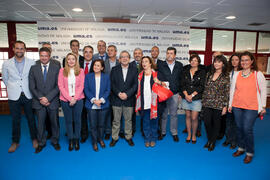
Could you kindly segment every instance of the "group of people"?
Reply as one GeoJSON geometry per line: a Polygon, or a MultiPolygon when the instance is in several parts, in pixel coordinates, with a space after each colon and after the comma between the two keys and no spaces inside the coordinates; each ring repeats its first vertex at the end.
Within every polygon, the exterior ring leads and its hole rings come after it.
{"type": "Polygon", "coordinates": [[[224,146],[231,145],[232,149],[238,146],[237,151],[232,155],[236,157],[246,153],[245,163],[251,162],[254,154],[254,143],[253,126],[258,115],[263,116],[266,112],[266,84],[264,76],[257,68],[254,56],[249,52],[244,52],[240,54],[233,54],[228,61],[219,51],[213,54],[213,63],[209,66],[202,65],[198,54],[191,54],[189,60],[190,64],[183,67],[182,63],[176,60],[176,50],[173,46],[167,48],[165,61],[158,59],[159,50],[157,46],[152,47],[151,56],[143,56],[143,51],[139,47],[134,50],[134,60],[131,60],[131,56],[128,51],[122,51],[117,59],[117,47],[113,45],[106,46],[106,42],[100,40],[97,44],[98,53],[94,54],[94,49],[90,45],[83,47],[83,56],[79,55],[79,40],[70,40],[70,47],[72,52],[67,54],[63,60],[62,65],[51,57],[52,49],[50,43],[45,43],[39,50],[40,59],[36,62],[25,57],[26,45],[21,41],[16,41],[13,47],[14,57],[4,62],[2,70],[2,77],[8,92],[8,100],[12,121],[12,145],[7,152],[15,152],[19,145],[20,133],[21,106],[26,116],[35,153],[41,152],[46,145],[46,139],[51,139],[51,143],[56,150],[60,150],[59,139],[59,106],[63,108],[67,137],[69,142],[68,151],[81,149],[79,144],[87,141],[90,126],[91,143],[94,151],[98,151],[98,143],[102,149],[106,147],[104,141],[111,138],[110,147],[115,146],[120,137],[124,138],[130,146],[134,146],[133,137],[136,130],[136,113],[140,114],[141,132],[144,137],[146,147],[155,147],[158,140],[162,140],[166,135],[168,113],[170,117],[170,132],[174,141],[178,143],[178,108],[179,102],[185,111],[187,136],[185,142],[194,144],[197,142],[198,130],[203,119],[207,136],[207,142],[204,147],[210,151],[214,150],[216,142],[219,138],[220,131],[226,129],[224,146]],[[164,87],[170,90],[173,95],[164,101],[160,102],[157,86],[164,87]],[[37,126],[35,120],[37,116],[37,126]]]}

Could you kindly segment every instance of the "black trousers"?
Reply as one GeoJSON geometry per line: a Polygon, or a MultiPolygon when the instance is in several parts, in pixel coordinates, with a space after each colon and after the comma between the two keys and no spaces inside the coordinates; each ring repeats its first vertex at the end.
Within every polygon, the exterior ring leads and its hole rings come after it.
{"type": "Polygon", "coordinates": [[[205,107],[203,111],[204,115],[204,121],[207,135],[208,141],[208,142],[213,143],[215,143],[220,131],[221,121],[221,117],[222,111],[220,110],[205,107]]]}
{"type": "MultiPolygon", "coordinates": [[[[89,134],[88,131],[88,124],[87,115],[87,111],[85,107],[84,106],[82,111],[81,118],[81,138],[83,139],[87,139],[89,134]]],[[[84,103],[82,104],[85,104],[85,100],[84,103]]]]}
{"type": "Polygon", "coordinates": [[[219,137],[220,139],[223,138],[224,134],[225,136],[226,128],[226,115],[222,115],[221,118],[221,125],[219,133],[219,137]]]}

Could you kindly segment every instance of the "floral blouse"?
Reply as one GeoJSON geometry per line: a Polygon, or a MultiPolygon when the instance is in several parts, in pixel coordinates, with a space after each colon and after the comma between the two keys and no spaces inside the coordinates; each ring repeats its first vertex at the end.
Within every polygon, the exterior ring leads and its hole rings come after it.
{"type": "Polygon", "coordinates": [[[229,101],[230,83],[230,79],[229,75],[225,75],[221,74],[215,81],[211,80],[213,79],[213,75],[210,75],[208,72],[206,82],[205,81],[205,86],[202,99],[202,103],[203,107],[214,108],[212,109],[222,110],[223,108],[228,106],[229,101]]]}

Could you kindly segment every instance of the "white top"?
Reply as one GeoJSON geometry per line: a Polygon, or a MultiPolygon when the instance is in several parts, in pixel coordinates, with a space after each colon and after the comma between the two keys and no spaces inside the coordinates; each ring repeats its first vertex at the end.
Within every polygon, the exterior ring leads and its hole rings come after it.
{"type": "MultiPolygon", "coordinates": [[[[94,100],[99,100],[100,85],[100,78],[101,80],[100,76],[98,77],[95,76],[95,80],[96,90],[96,95],[94,100]]],[[[92,109],[100,109],[100,107],[99,107],[95,104],[93,104],[92,109]]]]}
{"type": "Polygon", "coordinates": [[[48,72],[50,62],[46,63],[48,64],[42,64],[41,62],[42,73],[44,73],[44,65],[46,65],[47,74],[48,72]]]}
{"type": "Polygon", "coordinates": [[[122,65],[122,70],[124,82],[126,81],[126,78],[128,70],[128,65],[127,67],[123,67],[122,65]]]}
{"type": "Polygon", "coordinates": [[[151,81],[151,75],[146,76],[145,74],[144,79],[144,90],[143,88],[144,94],[143,93],[144,97],[144,109],[151,109],[151,84],[150,79],[151,81]]]}
{"type": "Polygon", "coordinates": [[[68,85],[69,95],[72,96],[70,97],[75,96],[75,84],[76,80],[75,73],[73,68],[71,68],[68,76],[68,85]]]}
{"type": "MultiPolygon", "coordinates": [[[[262,109],[266,107],[267,96],[266,89],[266,81],[264,76],[262,72],[258,71],[256,72],[255,70],[255,76],[257,81],[256,84],[257,93],[258,107],[258,112],[259,114],[262,110],[262,109]]],[[[229,108],[230,106],[231,108],[234,95],[236,83],[239,71],[234,73],[233,78],[231,84],[230,91],[230,93],[229,108]]]]}

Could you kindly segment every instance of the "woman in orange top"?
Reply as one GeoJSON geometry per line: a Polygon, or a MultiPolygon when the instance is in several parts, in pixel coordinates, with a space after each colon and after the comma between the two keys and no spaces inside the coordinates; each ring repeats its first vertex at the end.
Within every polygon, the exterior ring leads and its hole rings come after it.
{"type": "Polygon", "coordinates": [[[252,53],[246,51],[240,55],[240,62],[243,69],[236,74],[235,75],[232,81],[230,93],[229,112],[233,112],[235,120],[237,127],[237,136],[238,150],[232,155],[235,157],[242,155],[246,150],[246,156],[244,159],[244,163],[251,163],[254,153],[254,142],[253,127],[258,115],[258,113],[263,116],[266,112],[265,108],[266,106],[266,84],[264,75],[259,71],[257,71],[256,61],[252,53]]]}

